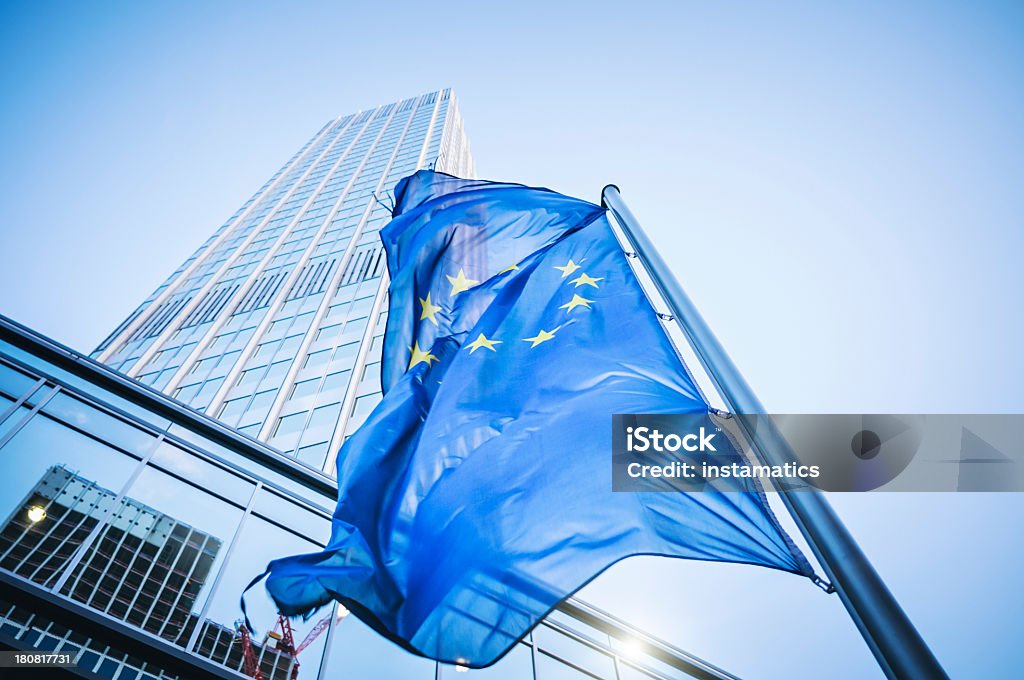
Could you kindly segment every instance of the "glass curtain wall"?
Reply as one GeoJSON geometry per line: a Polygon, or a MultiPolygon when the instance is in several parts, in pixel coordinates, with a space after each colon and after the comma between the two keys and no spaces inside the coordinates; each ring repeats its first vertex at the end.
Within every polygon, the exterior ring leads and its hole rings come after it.
{"type": "MultiPolygon", "coordinates": [[[[583,678],[621,679],[689,677],[684,655],[604,615],[574,616],[572,607],[553,613],[504,659],[489,669],[466,670],[413,656],[384,639],[338,607],[328,607],[307,621],[291,621],[290,642],[272,604],[260,587],[247,594],[249,615],[259,634],[248,640],[241,634],[239,596],[249,581],[277,556],[320,550],[329,538],[333,480],[236,434],[228,446],[203,432],[230,429],[112,372],[59,346],[47,345],[71,367],[47,359],[42,340],[0,319],[0,475],[0,574],[88,609],[101,622],[121,623],[143,632],[153,645],[167,645],[245,676],[247,658],[267,678],[331,678],[335,677],[540,679],[583,678]],[[117,391],[99,384],[120,379],[117,391]]],[[[22,645],[74,654],[79,666],[108,678],[184,677],[23,604],[0,597],[0,632],[22,645]]]]}

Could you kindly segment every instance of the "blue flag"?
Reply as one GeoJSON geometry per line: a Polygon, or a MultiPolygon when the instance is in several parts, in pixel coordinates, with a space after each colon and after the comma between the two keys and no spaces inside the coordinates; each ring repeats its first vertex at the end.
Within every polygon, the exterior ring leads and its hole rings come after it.
{"type": "Polygon", "coordinates": [[[398,183],[393,220],[382,232],[391,280],[383,363],[384,399],[337,455],[339,497],[330,542],[324,552],[278,559],[268,566],[267,589],[284,615],[305,615],[336,599],[376,630],[414,653],[449,663],[481,668],[498,660],[560,601],[618,560],[641,554],[755,564],[810,576],[811,568],[777,523],[756,483],[748,481],[750,493],[614,493],[611,478],[612,413],[708,413],[708,407],[679,359],[637,281],[601,207],[546,190],[420,171],[398,183]]]}

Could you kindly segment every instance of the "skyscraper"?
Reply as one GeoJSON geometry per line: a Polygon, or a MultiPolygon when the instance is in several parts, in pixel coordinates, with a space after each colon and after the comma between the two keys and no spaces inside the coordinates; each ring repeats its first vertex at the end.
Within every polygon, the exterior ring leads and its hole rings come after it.
{"type": "Polygon", "coordinates": [[[76,677],[152,680],[159,678],[429,678],[478,677],[496,680],[728,678],[732,676],[572,597],[563,603],[496,665],[476,672],[409,655],[333,605],[309,620],[283,624],[267,594],[256,588],[247,595],[248,613],[259,633],[251,639],[240,627],[239,595],[270,559],[321,550],[327,542],[336,491],[330,457],[380,399],[379,378],[387,279],[377,231],[390,219],[389,192],[400,178],[424,166],[470,177],[475,171],[453,93],[443,90],[330,121],[87,358],[0,315],[0,520],[0,648],[68,653],[76,677]]]}
{"type": "Polygon", "coordinates": [[[327,124],[123,323],[95,351],[93,357],[315,468],[332,472],[328,455],[360,424],[380,398],[379,363],[386,308],[386,265],[377,232],[390,218],[390,192],[401,177],[426,167],[468,177],[476,172],[454,94],[446,89],[340,118],[327,124]]]}

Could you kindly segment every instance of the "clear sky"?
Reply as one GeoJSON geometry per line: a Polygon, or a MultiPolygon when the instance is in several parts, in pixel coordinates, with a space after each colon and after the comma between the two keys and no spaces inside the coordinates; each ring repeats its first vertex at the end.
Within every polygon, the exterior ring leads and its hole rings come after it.
{"type": "MultiPolygon", "coordinates": [[[[78,349],[89,351],[325,122],[336,116],[450,85],[457,91],[481,177],[543,185],[597,201],[602,185],[614,181],[769,410],[780,412],[1023,412],[1024,190],[1024,5],[1017,3],[774,3],[754,7],[733,3],[547,2],[532,3],[98,3],[4,2],[0,14],[0,312],[78,349]]],[[[1018,672],[1017,649],[1024,634],[1022,495],[873,494],[833,498],[840,513],[954,677],[1006,677],[1018,672]]],[[[588,587],[583,597],[706,659],[747,677],[866,678],[878,672],[839,602],[793,576],[752,568],[637,558],[619,565],[588,587]]]]}

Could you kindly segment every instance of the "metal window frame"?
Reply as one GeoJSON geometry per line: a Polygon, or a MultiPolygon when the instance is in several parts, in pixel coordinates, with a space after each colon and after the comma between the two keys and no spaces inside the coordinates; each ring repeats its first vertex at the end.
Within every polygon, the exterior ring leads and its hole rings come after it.
{"type": "MultiPolygon", "coordinates": [[[[0,424],[2,424],[8,417],[17,412],[20,406],[26,402],[41,387],[45,384],[45,380],[40,378],[23,394],[19,397],[6,409],[0,413],[0,424]]],[[[9,366],[17,369],[20,373],[22,370],[13,364],[6,364],[9,366]]]]}

